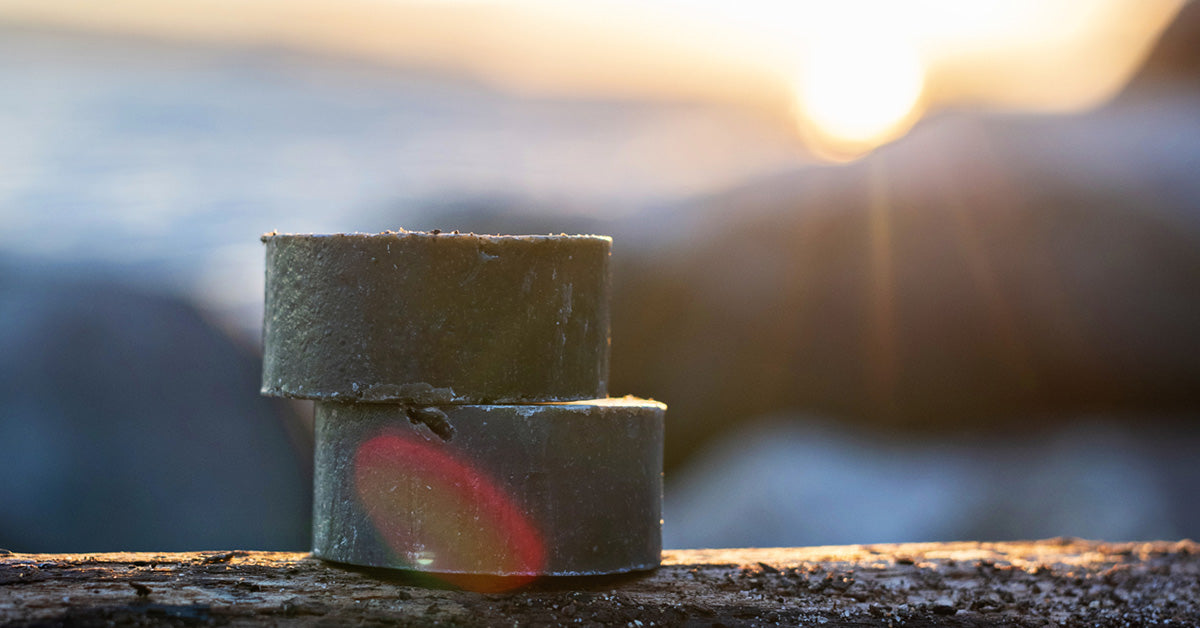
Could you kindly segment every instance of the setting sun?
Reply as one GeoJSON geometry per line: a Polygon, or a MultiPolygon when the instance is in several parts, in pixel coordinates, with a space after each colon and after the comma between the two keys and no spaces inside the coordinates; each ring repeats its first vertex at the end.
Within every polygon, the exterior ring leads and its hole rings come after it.
{"type": "Polygon", "coordinates": [[[914,48],[901,40],[878,34],[854,37],[826,37],[810,46],[803,58],[795,87],[797,123],[833,156],[853,156],[903,133],[916,117],[924,83],[924,70],[914,48]]]}

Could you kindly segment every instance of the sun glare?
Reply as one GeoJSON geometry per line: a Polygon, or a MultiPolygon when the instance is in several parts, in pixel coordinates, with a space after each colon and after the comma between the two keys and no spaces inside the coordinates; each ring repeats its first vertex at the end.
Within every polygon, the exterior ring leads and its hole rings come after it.
{"type": "Polygon", "coordinates": [[[901,40],[877,34],[854,37],[827,37],[813,43],[803,57],[794,88],[799,125],[825,148],[836,155],[852,157],[891,139],[906,131],[917,115],[924,84],[924,69],[914,47],[901,40]]]}

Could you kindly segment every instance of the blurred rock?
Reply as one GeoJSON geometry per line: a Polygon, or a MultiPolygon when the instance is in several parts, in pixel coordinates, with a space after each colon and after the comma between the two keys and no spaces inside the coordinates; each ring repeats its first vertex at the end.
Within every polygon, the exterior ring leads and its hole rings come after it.
{"type": "Polygon", "coordinates": [[[791,173],[702,200],[676,211],[693,235],[685,242],[615,252],[612,390],[659,398],[669,403],[667,464],[678,463],[700,443],[746,417],[795,410],[842,417],[882,428],[945,432],[1014,428],[1083,412],[1200,411],[1200,184],[1194,170],[1200,159],[1200,91],[1183,99],[1103,110],[1080,117],[948,117],[930,122],[908,138],[853,165],[791,173]]]}
{"type": "Polygon", "coordinates": [[[0,442],[3,446],[5,471],[0,477],[0,547],[18,551],[190,550],[210,548],[308,549],[311,490],[311,438],[287,404],[258,396],[260,360],[203,319],[190,304],[80,273],[0,271],[0,442]]]}
{"type": "Polygon", "coordinates": [[[1193,1],[1184,3],[1176,17],[1163,33],[1154,48],[1133,80],[1125,89],[1124,97],[1139,97],[1164,88],[1193,86],[1200,77],[1200,3],[1193,1]]]}

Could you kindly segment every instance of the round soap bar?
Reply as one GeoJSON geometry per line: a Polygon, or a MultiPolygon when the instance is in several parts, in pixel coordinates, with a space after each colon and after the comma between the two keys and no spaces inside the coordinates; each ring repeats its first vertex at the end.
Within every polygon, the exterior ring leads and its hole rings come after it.
{"type": "Polygon", "coordinates": [[[398,401],[422,404],[543,402],[606,397],[609,360],[610,238],[601,236],[494,236],[452,233],[388,232],[380,234],[298,235],[263,235],[266,250],[263,393],[268,395],[334,401],[398,401]]]}
{"type": "Polygon", "coordinates": [[[314,555],[328,560],[357,565],[429,572],[454,585],[479,590],[512,587],[539,576],[608,574],[655,568],[660,563],[663,429],[665,406],[658,402],[627,398],[538,405],[463,405],[410,409],[394,404],[316,403],[314,555]],[[491,582],[477,576],[509,578],[491,582]]]}

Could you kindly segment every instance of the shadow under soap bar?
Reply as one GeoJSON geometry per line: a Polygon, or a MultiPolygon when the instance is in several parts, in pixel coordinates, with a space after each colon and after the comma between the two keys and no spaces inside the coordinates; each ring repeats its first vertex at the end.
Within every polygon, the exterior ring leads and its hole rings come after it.
{"type": "Polygon", "coordinates": [[[588,399],[606,397],[609,362],[610,238],[602,236],[499,236],[401,231],[378,234],[294,235],[268,234],[262,237],[266,247],[263,394],[329,401],[368,402],[395,401],[427,405],[454,403],[515,403],[588,399]]]}

